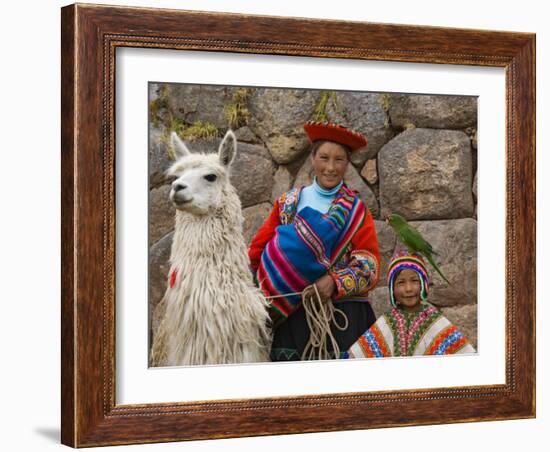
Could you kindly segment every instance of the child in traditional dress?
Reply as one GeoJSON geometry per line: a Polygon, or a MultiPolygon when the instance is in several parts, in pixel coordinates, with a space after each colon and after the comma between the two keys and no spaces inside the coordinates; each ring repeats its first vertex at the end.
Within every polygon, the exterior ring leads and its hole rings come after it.
{"type": "Polygon", "coordinates": [[[436,308],[427,302],[429,287],[429,278],[425,264],[421,256],[404,251],[400,251],[391,258],[387,278],[392,309],[380,317],[351,347],[342,357],[347,358],[360,358],[423,355],[437,355],[467,353],[475,353],[475,350],[462,333],[436,308]]]}

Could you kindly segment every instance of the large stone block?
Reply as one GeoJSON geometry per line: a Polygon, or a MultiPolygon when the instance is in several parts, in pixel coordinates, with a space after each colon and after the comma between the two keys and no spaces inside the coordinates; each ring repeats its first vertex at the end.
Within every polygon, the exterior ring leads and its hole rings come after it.
{"type": "Polygon", "coordinates": [[[412,222],[425,239],[430,243],[437,254],[433,256],[440,269],[452,285],[447,285],[431,265],[427,261],[426,263],[432,284],[429,297],[430,301],[437,306],[447,306],[477,304],[477,221],[473,219],[468,219],[436,221],[412,222]]]}
{"type": "Polygon", "coordinates": [[[369,186],[366,184],[357,171],[357,169],[352,165],[348,165],[348,168],[344,177],[344,181],[349,188],[358,192],[360,197],[370,210],[374,218],[377,218],[379,214],[379,209],[378,202],[375,195],[369,186]]]}
{"type": "Polygon", "coordinates": [[[314,174],[311,159],[309,155],[304,161],[298,172],[294,181],[293,187],[299,187],[309,185],[312,183],[314,174]]]}
{"type": "Polygon", "coordinates": [[[477,304],[469,305],[443,308],[440,311],[462,332],[477,351],[478,345],[478,323],[477,304]]]}
{"type": "Polygon", "coordinates": [[[477,171],[474,178],[474,180],[472,190],[474,197],[475,205],[474,216],[477,220],[478,210],[478,204],[477,206],[478,200],[478,180],[477,171]]]}
{"type": "Polygon", "coordinates": [[[378,285],[382,286],[386,285],[387,270],[390,259],[394,252],[397,240],[392,228],[384,221],[375,220],[375,226],[379,245],[380,259],[380,276],[378,285]]]}
{"type": "Polygon", "coordinates": [[[169,194],[171,189],[171,185],[166,185],[150,190],[149,195],[149,244],[152,245],[174,229],[175,215],[175,209],[169,198],[169,194]]]}
{"type": "Polygon", "coordinates": [[[235,135],[238,141],[241,142],[253,144],[261,144],[261,140],[254,134],[248,126],[243,126],[245,127],[239,127],[241,128],[235,130],[235,135]]]}
{"type": "Polygon", "coordinates": [[[273,188],[273,178],[275,167],[267,149],[262,146],[243,143],[239,142],[237,156],[231,168],[231,182],[237,190],[243,207],[270,201],[273,188]]]}
{"type": "Polygon", "coordinates": [[[303,128],[303,124],[312,117],[319,95],[316,91],[286,89],[268,89],[256,89],[249,98],[248,105],[251,115],[248,125],[253,132],[262,139],[268,148],[274,160],[279,164],[287,164],[297,159],[306,152],[309,147],[308,140],[303,128]]]}
{"type": "Polygon", "coordinates": [[[274,203],[277,198],[290,189],[292,185],[292,181],[293,177],[288,167],[281,165],[277,170],[274,176],[273,190],[271,196],[271,202],[274,203]]]}
{"type": "Polygon", "coordinates": [[[369,292],[368,298],[376,318],[380,317],[382,315],[392,308],[389,299],[389,294],[387,286],[380,286],[380,285],[375,288],[369,292]]]}
{"type": "Polygon", "coordinates": [[[472,96],[421,95],[397,94],[392,94],[389,99],[389,110],[392,126],[400,128],[406,128],[412,125],[419,128],[450,129],[463,129],[477,126],[477,98],[472,96]]]}
{"type": "Polygon", "coordinates": [[[263,203],[243,209],[244,224],[243,225],[243,235],[246,244],[249,245],[258,230],[266,220],[273,207],[271,203],[263,203]]]}
{"type": "Polygon", "coordinates": [[[370,184],[373,185],[378,182],[377,159],[370,159],[369,161],[368,159],[360,173],[363,178],[370,184]]]}
{"type": "Polygon", "coordinates": [[[169,260],[173,237],[174,232],[170,232],[160,240],[151,246],[149,250],[149,305],[152,311],[153,311],[160,301],[165,293],[168,275],[170,268],[169,260]]]}
{"type": "Polygon", "coordinates": [[[474,212],[472,189],[472,166],[470,140],[464,132],[456,131],[425,129],[412,129],[403,132],[384,146],[378,154],[378,160],[381,214],[385,217],[388,213],[397,212],[409,219],[446,219],[472,217],[474,212]]]}
{"type": "Polygon", "coordinates": [[[331,101],[328,102],[326,111],[330,121],[335,122],[346,127],[349,127],[364,134],[368,138],[368,143],[365,148],[355,151],[352,155],[351,162],[358,168],[362,168],[367,160],[375,157],[382,146],[392,138],[393,132],[389,125],[389,120],[388,115],[384,107],[386,97],[382,94],[372,93],[350,92],[336,92],[336,97],[335,102],[331,101]]]}
{"type": "Polygon", "coordinates": [[[175,117],[188,124],[194,123],[198,121],[207,122],[212,124],[219,128],[224,128],[228,127],[228,123],[225,112],[225,106],[230,103],[237,88],[220,86],[207,85],[167,84],[165,96],[167,106],[175,117]]]}
{"type": "Polygon", "coordinates": [[[162,84],[156,83],[149,83],[148,88],[149,102],[154,102],[158,100],[159,98],[159,92],[161,85],[162,84]]]}
{"type": "Polygon", "coordinates": [[[168,169],[172,162],[169,156],[167,139],[164,130],[150,125],[149,128],[149,188],[155,188],[167,183],[165,172],[168,169]]]}

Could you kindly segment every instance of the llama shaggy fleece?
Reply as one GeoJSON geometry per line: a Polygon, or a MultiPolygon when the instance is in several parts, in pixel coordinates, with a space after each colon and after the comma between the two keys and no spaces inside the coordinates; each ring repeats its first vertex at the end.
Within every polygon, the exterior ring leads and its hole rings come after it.
{"type": "Polygon", "coordinates": [[[261,293],[253,284],[246,247],[242,233],[243,219],[239,197],[229,180],[229,168],[236,153],[236,140],[232,132],[228,132],[221,144],[217,154],[191,154],[177,136],[173,137],[174,147],[181,156],[169,170],[169,174],[176,177],[170,197],[176,207],[175,229],[171,252],[169,283],[161,304],[165,312],[153,339],[151,362],[152,366],[171,366],[269,361],[270,338],[268,324],[267,302],[261,293]]]}

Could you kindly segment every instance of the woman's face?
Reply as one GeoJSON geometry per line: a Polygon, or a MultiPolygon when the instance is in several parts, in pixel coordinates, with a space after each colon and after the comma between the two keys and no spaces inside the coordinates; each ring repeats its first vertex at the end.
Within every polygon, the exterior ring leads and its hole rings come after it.
{"type": "Polygon", "coordinates": [[[421,288],[420,277],[418,273],[411,269],[404,269],[396,276],[394,283],[394,295],[397,302],[402,307],[406,309],[414,309],[421,301],[420,296],[421,288]]]}
{"type": "Polygon", "coordinates": [[[312,163],[317,181],[322,188],[331,189],[338,185],[342,181],[347,169],[348,163],[348,155],[344,147],[336,143],[330,142],[326,142],[320,146],[312,157],[312,163]]]}

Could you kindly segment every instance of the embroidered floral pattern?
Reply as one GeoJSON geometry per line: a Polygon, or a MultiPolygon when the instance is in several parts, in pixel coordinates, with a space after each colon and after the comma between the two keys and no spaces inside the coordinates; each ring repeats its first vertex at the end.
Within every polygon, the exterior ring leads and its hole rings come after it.
{"type": "Polygon", "coordinates": [[[295,188],[287,192],[280,196],[279,201],[279,211],[280,223],[284,225],[292,223],[297,210],[297,206],[298,202],[300,189],[295,188]]]}
{"type": "Polygon", "coordinates": [[[407,338],[408,348],[408,352],[410,353],[417,347],[417,343],[421,336],[428,327],[435,321],[439,314],[435,307],[430,307],[419,314],[413,321],[408,330],[407,338]]]}
{"type": "Polygon", "coordinates": [[[388,322],[392,330],[394,338],[394,356],[408,356],[412,355],[418,344],[418,342],[426,330],[438,319],[440,315],[436,307],[430,306],[420,313],[407,313],[394,307],[390,312],[385,315],[388,322]]]}
{"type": "Polygon", "coordinates": [[[337,299],[348,296],[359,295],[365,295],[376,283],[378,266],[375,256],[364,250],[357,250],[350,253],[348,249],[343,257],[335,266],[335,268],[331,273],[336,283],[337,289],[337,299]]]}
{"type": "Polygon", "coordinates": [[[408,347],[406,333],[406,326],[404,316],[397,310],[395,309],[391,311],[391,315],[388,316],[391,321],[392,330],[394,331],[394,338],[397,339],[394,344],[394,356],[406,356],[408,347]]]}

